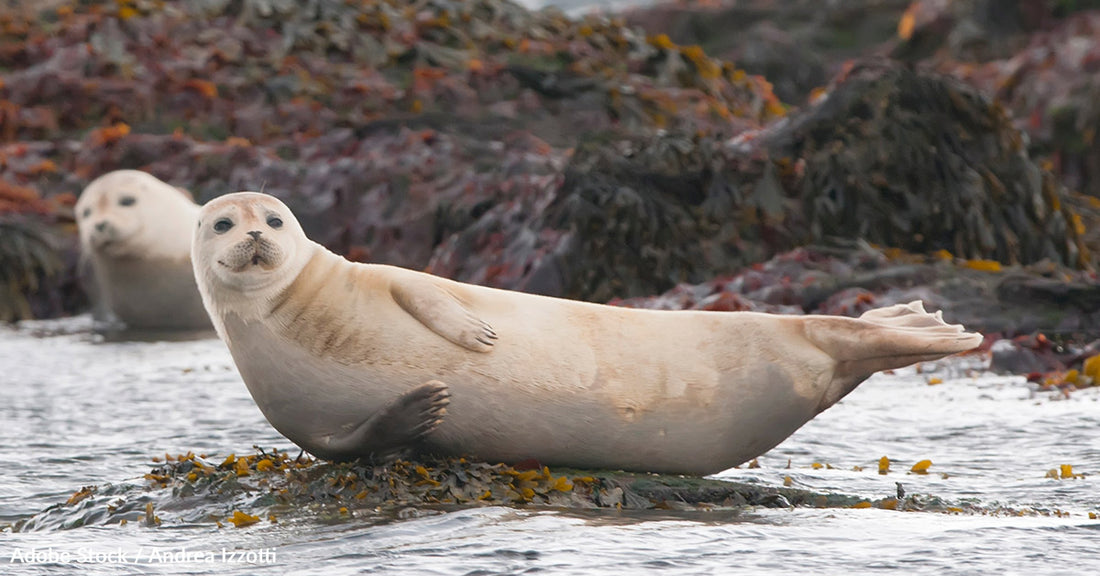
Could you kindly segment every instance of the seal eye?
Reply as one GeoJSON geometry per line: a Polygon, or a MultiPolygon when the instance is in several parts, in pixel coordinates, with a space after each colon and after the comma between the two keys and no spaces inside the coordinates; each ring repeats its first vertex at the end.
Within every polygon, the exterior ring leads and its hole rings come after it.
{"type": "Polygon", "coordinates": [[[83,211],[82,213],[82,217],[84,218],[88,218],[91,214],[92,210],[90,207],[86,207],[83,211]]]}
{"type": "Polygon", "coordinates": [[[132,196],[123,196],[119,201],[119,206],[131,206],[136,203],[136,199],[132,196]]]}
{"type": "Polygon", "coordinates": [[[226,218],[220,218],[213,224],[213,228],[216,233],[221,234],[226,232],[231,229],[234,225],[230,219],[226,218]]]}
{"type": "Polygon", "coordinates": [[[277,229],[283,227],[283,221],[277,216],[272,215],[267,218],[267,224],[272,228],[277,229]]]}

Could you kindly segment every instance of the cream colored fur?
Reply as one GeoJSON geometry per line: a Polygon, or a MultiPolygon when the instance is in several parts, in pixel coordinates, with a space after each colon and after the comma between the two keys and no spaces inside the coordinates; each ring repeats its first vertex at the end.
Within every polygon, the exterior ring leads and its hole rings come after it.
{"type": "Polygon", "coordinates": [[[708,474],[732,467],[766,452],[875,372],[974,348],[982,339],[923,311],[919,303],[871,311],[862,318],[626,309],[469,285],[397,267],[351,263],[307,239],[289,210],[274,197],[242,192],[213,200],[203,208],[193,244],[193,260],[204,302],[260,409],[278,430],[305,449],[331,459],[364,456],[353,451],[331,452],[328,443],[412,388],[437,378],[449,387],[450,403],[441,422],[419,448],[429,451],[510,462],[533,458],[543,463],[569,466],[708,474]],[[277,246],[241,270],[235,257],[257,234],[277,246]],[[220,219],[233,220],[232,228],[219,234],[212,227],[220,219]],[[266,225],[272,216],[283,222],[278,230],[266,225]]]}
{"type": "Polygon", "coordinates": [[[187,193],[171,186],[146,173],[134,170],[120,170],[105,174],[91,182],[82,193],[75,207],[83,258],[90,264],[95,284],[90,291],[100,300],[96,305],[133,329],[209,329],[210,322],[203,309],[190,262],[190,242],[199,209],[187,193]]]}

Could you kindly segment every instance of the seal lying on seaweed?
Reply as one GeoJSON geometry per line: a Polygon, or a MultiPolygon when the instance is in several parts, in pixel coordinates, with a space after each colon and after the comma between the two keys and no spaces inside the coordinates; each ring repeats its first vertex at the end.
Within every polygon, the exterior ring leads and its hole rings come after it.
{"type": "Polygon", "coordinates": [[[288,208],[274,197],[245,191],[217,198],[202,208],[192,247],[195,272],[205,305],[257,404],[274,427],[307,451],[327,459],[381,458],[408,447],[445,455],[470,454],[489,461],[515,462],[532,458],[549,465],[704,474],[732,467],[766,452],[874,373],[975,348],[983,339],[924,311],[919,302],[868,311],[861,318],[774,315],[757,313],[637,310],[540,296],[465,284],[397,267],[351,263],[309,240],[288,208]]]}

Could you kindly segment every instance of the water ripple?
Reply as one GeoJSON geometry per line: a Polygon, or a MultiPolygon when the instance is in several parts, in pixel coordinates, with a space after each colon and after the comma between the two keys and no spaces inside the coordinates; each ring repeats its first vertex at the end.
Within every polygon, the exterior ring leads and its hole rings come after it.
{"type": "MultiPolygon", "coordinates": [[[[1100,459],[1100,388],[1077,391],[1067,399],[1045,394],[1019,378],[985,375],[976,361],[937,363],[875,377],[759,460],[759,467],[728,470],[718,477],[880,498],[903,491],[1038,513],[1030,515],[956,515],[844,509],[766,509],[709,513],[523,510],[491,507],[446,512],[409,511],[396,517],[296,518],[239,529],[219,527],[198,517],[150,528],[139,521],[58,530],[50,521],[73,522],[74,515],[35,515],[65,500],[84,485],[111,486],[85,505],[91,515],[117,494],[139,493],[152,456],[191,450],[221,456],[259,446],[294,449],[265,422],[236,373],[225,347],[213,337],[176,341],[114,341],[89,334],[87,318],[56,323],[35,323],[0,329],[0,445],[0,523],[31,517],[43,523],[42,530],[5,534],[0,562],[27,574],[137,574],[182,571],[197,574],[311,574],[323,566],[325,574],[618,574],[629,572],[680,574],[836,573],[894,571],[910,574],[946,574],[1051,572],[1057,567],[1100,565],[1095,541],[1100,524],[1087,515],[1098,510],[1093,482],[1100,459]],[[70,554],[69,562],[11,563],[12,555],[34,551],[70,554]],[[104,554],[116,550],[139,562],[71,562],[81,551],[104,554]],[[276,562],[242,563],[228,561],[235,553],[272,551],[276,562]],[[1049,479],[1047,472],[1066,464],[1085,478],[1049,479]],[[934,462],[927,476],[908,473],[911,465],[926,458],[934,462]],[[171,560],[191,554],[214,558],[213,563],[171,560]],[[877,474],[882,455],[893,461],[888,475],[877,474]],[[932,373],[944,383],[927,385],[932,373]]],[[[150,498],[133,500],[133,518],[150,498]]]]}

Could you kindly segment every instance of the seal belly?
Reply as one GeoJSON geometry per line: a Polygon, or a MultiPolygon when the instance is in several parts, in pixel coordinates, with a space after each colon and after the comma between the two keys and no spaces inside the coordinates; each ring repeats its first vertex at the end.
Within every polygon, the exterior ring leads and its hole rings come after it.
{"type": "Polygon", "coordinates": [[[344,364],[334,363],[318,363],[312,352],[274,332],[261,322],[245,322],[233,314],[224,317],[224,325],[228,347],[248,390],[267,420],[282,434],[303,448],[311,451],[318,437],[338,432],[361,422],[402,392],[397,384],[344,364]]]}
{"type": "Polygon", "coordinates": [[[602,309],[603,317],[585,321],[588,305],[581,304],[564,314],[527,314],[522,325],[504,323],[493,359],[482,356],[481,374],[459,370],[452,377],[441,376],[453,389],[447,419],[428,440],[431,449],[451,454],[511,462],[533,458],[545,464],[553,464],[677,472],[712,473],[738,464],[759,454],[755,447],[779,443],[764,431],[786,429],[780,440],[811,417],[817,398],[801,396],[794,383],[796,376],[771,366],[765,356],[728,333],[728,340],[718,339],[732,319],[713,315],[672,315],[620,309],[602,309]],[[540,346],[553,333],[554,347],[540,346]]]}

